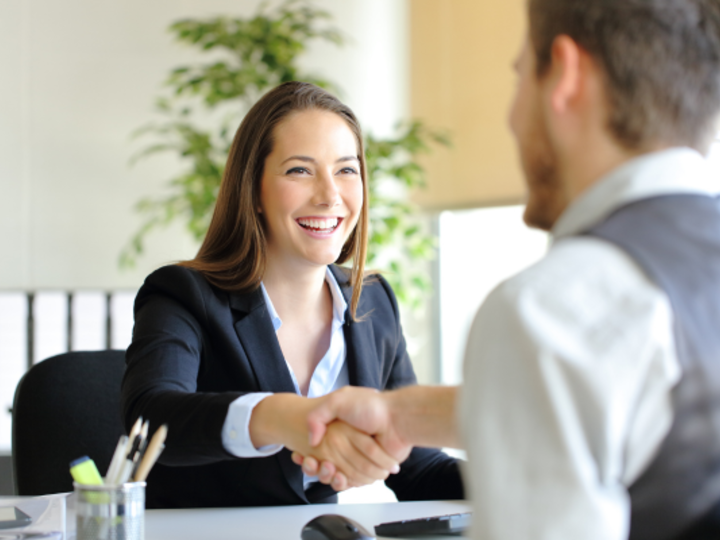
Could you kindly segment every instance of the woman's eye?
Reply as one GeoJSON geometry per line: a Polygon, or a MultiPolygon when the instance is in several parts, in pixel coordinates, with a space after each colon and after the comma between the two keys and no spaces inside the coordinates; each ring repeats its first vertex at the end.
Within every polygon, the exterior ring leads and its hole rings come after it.
{"type": "Polygon", "coordinates": [[[358,174],[358,172],[355,168],[351,167],[345,167],[339,171],[342,174],[358,174]]]}
{"type": "Polygon", "coordinates": [[[293,167],[286,172],[286,174],[290,175],[305,174],[310,174],[309,170],[307,168],[301,167],[293,167]]]}

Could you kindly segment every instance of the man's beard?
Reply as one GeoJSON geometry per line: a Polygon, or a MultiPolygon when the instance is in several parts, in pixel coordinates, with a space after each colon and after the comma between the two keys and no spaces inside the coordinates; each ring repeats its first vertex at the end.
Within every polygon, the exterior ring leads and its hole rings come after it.
{"type": "Polygon", "coordinates": [[[536,118],[534,128],[520,148],[521,158],[528,190],[528,198],[523,219],[528,226],[549,231],[567,205],[558,171],[557,154],[551,143],[544,123],[541,118],[536,118]]]}

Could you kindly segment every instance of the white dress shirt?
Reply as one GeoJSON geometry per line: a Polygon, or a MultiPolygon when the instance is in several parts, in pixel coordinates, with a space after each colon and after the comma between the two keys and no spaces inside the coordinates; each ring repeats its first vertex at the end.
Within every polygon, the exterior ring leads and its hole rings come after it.
{"type": "Polygon", "coordinates": [[[474,513],[473,538],[513,540],[621,540],[629,536],[630,503],[627,488],[649,465],[671,425],[673,414],[671,391],[681,375],[673,343],[672,313],[668,298],[624,251],[598,238],[577,235],[604,220],[613,210],[632,201],[664,194],[695,193],[717,195],[720,185],[703,157],[691,149],[677,148],[633,159],[599,181],[569,206],[553,228],[553,245],[541,261],[495,288],[481,307],[471,328],[466,349],[464,387],[461,392],[460,421],[468,453],[468,478],[474,513]]]}
{"type": "MultiPolygon", "coordinates": [[[[347,304],[336,280],[329,268],[326,272],[326,281],[329,285],[333,302],[333,314],[330,344],[328,350],[312,374],[307,397],[320,397],[349,384],[348,371],[346,361],[346,346],[343,329],[344,319],[347,304]]],[[[259,392],[245,394],[231,403],[222,429],[222,442],[226,450],[237,457],[248,458],[269,456],[278,452],[284,447],[277,445],[255,448],[249,435],[249,424],[253,409],[260,401],[273,394],[259,392]]],[[[277,332],[281,326],[282,322],[264,286],[260,284],[275,331],[277,332]]],[[[302,395],[295,375],[291,366],[287,364],[297,395],[302,395]]],[[[311,483],[317,481],[317,477],[311,477],[304,475],[304,484],[306,488],[311,483]]]]}

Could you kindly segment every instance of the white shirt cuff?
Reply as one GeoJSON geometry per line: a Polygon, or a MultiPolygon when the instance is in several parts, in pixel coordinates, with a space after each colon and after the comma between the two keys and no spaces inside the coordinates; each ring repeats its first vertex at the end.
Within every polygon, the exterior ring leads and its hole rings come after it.
{"type": "Polygon", "coordinates": [[[249,393],[238,398],[230,404],[222,431],[222,442],[225,449],[230,453],[238,457],[244,458],[265,457],[278,453],[284,447],[281,445],[269,445],[256,449],[252,443],[249,431],[249,424],[252,413],[256,405],[265,398],[272,395],[272,393],[249,393]]]}

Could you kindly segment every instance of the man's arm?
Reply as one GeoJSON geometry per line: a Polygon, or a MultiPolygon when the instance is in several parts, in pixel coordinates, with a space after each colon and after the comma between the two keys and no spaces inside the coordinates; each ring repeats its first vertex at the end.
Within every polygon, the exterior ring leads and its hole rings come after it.
{"type": "Polygon", "coordinates": [[[446,447],[460,448],[456,417],[457,387],[412,386],[393,391],[381,392],[366,388],[347,386],[329,395],[307,417],[308,425],[311,435],[311,445],[316,446],[321,441],[325,431],[325,426],[334,420],[339,419],[369,434],[376,436],[390,451],[403,446],[446,447]]]}
{"type": "Polygon", "coordinates": [[[460,440],[457,422],[457,403],[458,387],[436,386],[413,386],[389,392],[384,395],[387,401],[391,416],[391,422],[397,432],[400,439],[406,441],[413,446],[461,448],[460,440]]]}
{"type": "MultiPolygon", "coordinates": [[[[456,416],[457,387],[412,386],[392,391],[382,392],[367,388],[347,386],[319,400],[320,405],[310,412],[307,417],[311,445],[315,446],[322,441],[327,425],[336,420],[341,420],[366,433],[374,436],[386,452],[401,462],[405,459],[413,446],[460,448],[456,416]]],[[[346,488],[348,484],[345,476],[338,472],[330,461],[322,463],[296,452],[292,459],[298,464],[302,465],[305,473],[318,476],[321,482],[331,484],[337,490],[346,488]]]]}

